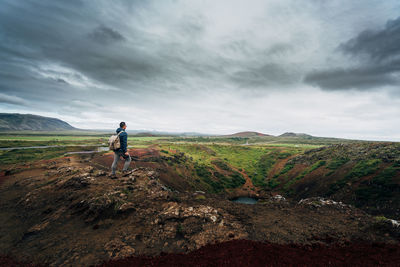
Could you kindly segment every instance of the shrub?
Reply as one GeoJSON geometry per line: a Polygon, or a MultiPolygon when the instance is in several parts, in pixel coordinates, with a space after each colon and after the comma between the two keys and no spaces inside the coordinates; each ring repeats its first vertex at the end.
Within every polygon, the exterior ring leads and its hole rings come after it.
{"type": "Polygon", "coordinates": [[[280,182],[275,179],[272,179],[268,181],[267,186],[271,189],[273,189],[277,187],[280,183],[280,182]]]}
{"type": "Polygon", "coordinates": [[[211,172],[209,171],[207,166],[203,164],[198,164],[196,161],[194,165],[194,166],[196,174],[200,177],[206,178],[210,178],[211,176],[211,172]]]}
{"type": "MultiPolygon", "coordinates": [[[[330,188],[327,195],[332,195],[344,187],[348,182],[353,181],[365,176],[375,173],[379,167],[381,160],[379,159],[371,159],[369,160],[363,160],[357,163],[353,168],[346,176],[335,183],[330,185],[330,188]]],[[[377,190],[373,188],[361,187],[356,191],[356,195],[359,200],[364,200],[375,198],[371,195],[382,194],[377,190]]],[[[380,174],[385,175],[389,174],[384,171],[380,174]]]]}
{"type": "Polygon", "coordinates": [[[337,158],[333,159],[330,163],[329,161],[329,164],[325,167],[331,170],[335,170],[337,169],[349,161],[349,159],[344,157],[342,158],[337,158]]]}
{"type": "Polygon", "coordinates": [[[308,173],[310,173],[322,166],[323,166],[327,163],[326,162],[325,160],[321,160],[315,163],[308,169],[308,173]]]}
{"type": "Polygon", "coordinates": [[[225,162],[219,159],[215,159],[217,160],[213,160],[212,163],[221,169],[226,171],[230,171],[232,170],[230,166],[225,162]]]}
{"type": "Polygon", "coordinates": [[[378,222],[385,221],[389,220],[384,216],[375,216],[374,219],[378,222]]]}
{"type": "Polygon", "coordinates": [[[354,180],[354,179],[366,176],[373,173],[379,168],[379,164],[381,163],[381,159],[371,159],[369,160],[363,160],[357,163],[346,177],[346,178],[354,180]]]}
{"type": "Polygon", "coordinates": [[[292,155],[291,153],[287,152],[282,152],[278,154],[277,158],[280,159],[284,159],[292,155]]]}
{"type": "Polygon", "coordinates": [[[288,172],[294,167],[294,164],[288,163],[286,163],[286,165],[284,167],[280,172],[280,173],[274,175],[274,178],[276,178],[287,173],[288,172]]]}
{"type": "Polygon", "coordinates": [[[393,167],[387,167],[380,173],[375,177],[372,179],[372,183],[378,185],[386,185],[390,184],[390,183],[395,176],[398,171],[399,170],[393,167]]]}
{"type": "Polygon", "coordinates": [[[199,200],[203,200],[207,198],[203,195],[197,195],[196,194],[195,199],[199,200]]]}

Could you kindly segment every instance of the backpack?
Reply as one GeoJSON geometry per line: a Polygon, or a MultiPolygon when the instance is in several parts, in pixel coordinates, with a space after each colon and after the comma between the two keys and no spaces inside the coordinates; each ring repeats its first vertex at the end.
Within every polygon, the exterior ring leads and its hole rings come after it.
{"type": "Polygon", "coordinates": [[[114,151],[120,148],[121,147],[120,144],[120,140],[119,135],[124,131],[120,131],[117,135],[112,135],[109,139],[108,143],[109,145],[109,149],[114,151]]]}

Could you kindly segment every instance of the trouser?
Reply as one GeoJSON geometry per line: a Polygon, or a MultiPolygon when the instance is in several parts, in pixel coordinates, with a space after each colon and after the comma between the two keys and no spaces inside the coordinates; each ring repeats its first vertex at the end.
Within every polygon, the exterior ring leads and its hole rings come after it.
{"type": "Polygon", "coordinates": [[[111,167],[112,171],[112,174],[115,174],[117,166],[121,156],[125,159],[125,162],[123,167],[123,171],[126,171],[128,168],[131,162],[131,160],[130,156],[125,156],[123,152],[114,152],[114,160],[111,167]]]}

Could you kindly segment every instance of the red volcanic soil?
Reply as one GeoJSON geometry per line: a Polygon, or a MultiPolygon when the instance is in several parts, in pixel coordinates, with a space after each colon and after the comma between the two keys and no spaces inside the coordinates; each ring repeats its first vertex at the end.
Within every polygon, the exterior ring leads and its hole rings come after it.
{"type": "Polygon", "coordinates": [[[0,255],[0,267],[20,267],[38,267],[38,265],[30,264],[32,263],[22,262],[18,262],[13,259],[13,258],[6,256],[4,256],[0,255]]]}
{"type": "Polygon", "coordinates": [[[0,173],[0,183],[1,185],[3,181],[4,182],[5,181],[7,177],[6,176],[6,172],[4,171],[0,173]]]}
{"type": "Polygon", "coordinates": [[[208,245],[187,254],[165,254],[154,258],[144,256],[132,257],[104,263],[101,267],[124,266],[242,266],[250,266],[254,267],[261,266],[365,266],[400,266],[400,245],[376,244],[353,244],[345,246],[315,246],[283,245],[257,242],[246,240],[233,240],[227,242],[208,245]]]}
{"type": "MultiPolygon", "coordinates": [[[[263,266],[361,266],[365,267],[372,266],[400,266],[400,245],[376,244],[353,244],[345,246],[334,246],[328,247],[323,245],[319,246],[283,245],[258,242],[246,240],[233,240],[231,241],[208,245],[187,254],[163,254],[157,257],[152,257],[140,256],[105,262],[100,267],[145,266],[218,266],[243,267],[250,266],[254,267],[263,266]]],[[[6,256],[0,256],[0,267],[20,266],[29,267],[39,266],[25,262],[18,262],[11,258],[6,256]]]]}

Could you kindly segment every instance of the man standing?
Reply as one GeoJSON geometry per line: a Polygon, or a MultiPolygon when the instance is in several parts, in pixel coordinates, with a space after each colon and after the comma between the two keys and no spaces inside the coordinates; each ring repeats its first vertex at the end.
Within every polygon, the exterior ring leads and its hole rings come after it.
{"type": "Polygon", "coordinates": [[[120,128],[117,129],[116,132],[119,136],[120,142],[120,148],[114,151],[114,160],[111,167],[112,171],[110,177],[112,178],[116,178],[116,168],[121,156],[123,157],[125,161],[124,166],[122,171],[124,175],[128,174],[128,168],[131,162],[131,158],[128,152],[127,151],[127,134],[125,130],[127,126],[125,122],[121,122],[120,124],[120,128]]]}

